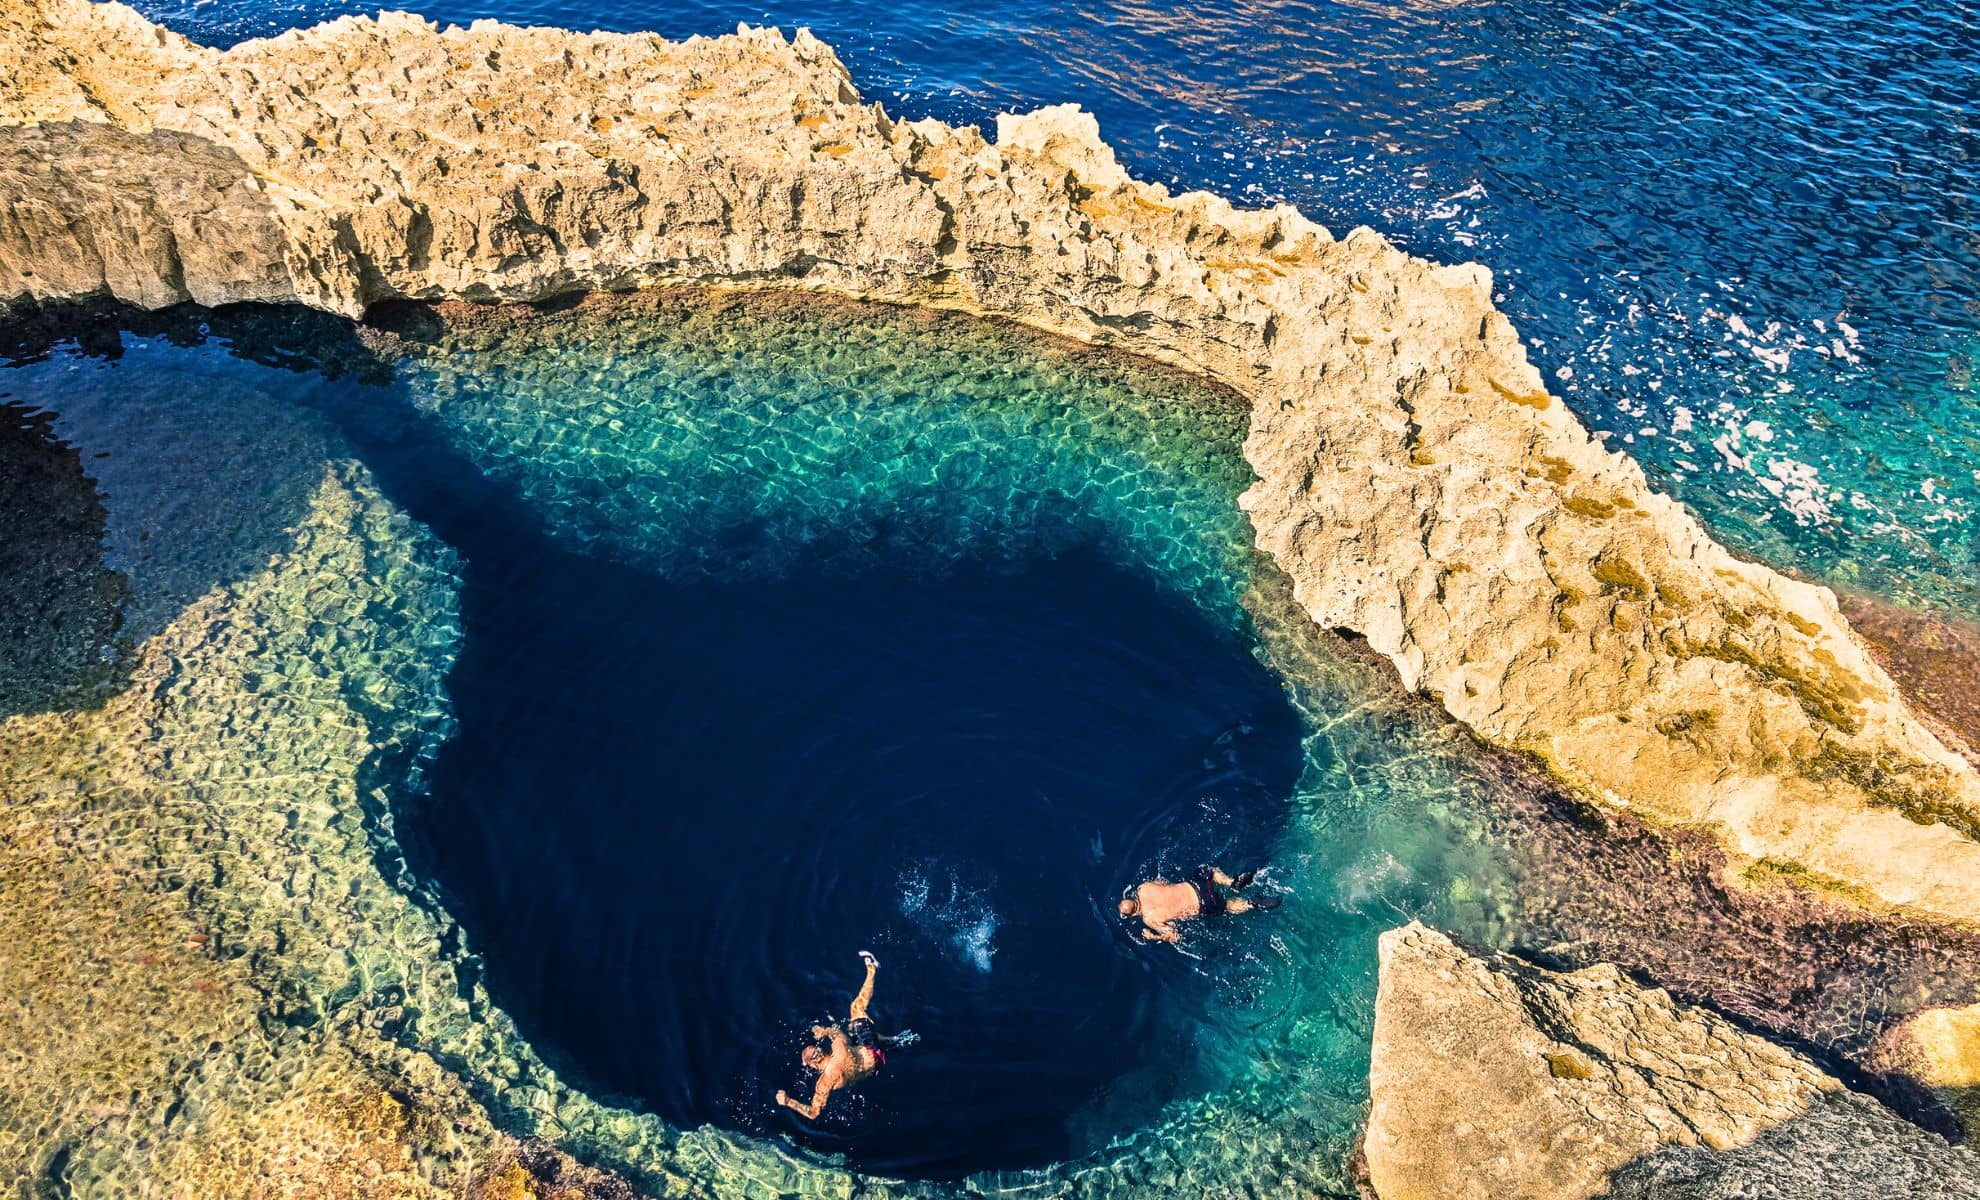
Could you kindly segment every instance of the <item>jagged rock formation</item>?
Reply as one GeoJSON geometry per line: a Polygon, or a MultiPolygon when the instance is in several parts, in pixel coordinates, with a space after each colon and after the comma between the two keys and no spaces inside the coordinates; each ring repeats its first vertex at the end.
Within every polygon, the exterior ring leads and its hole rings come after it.
{"type": "Polygon", "coordinates": [[[1129,179],[1087,116],[1067,107],[998,120],[996,141],[933,121],[897,122],[860,99],[832,51],[809,35],[749,29],[713,41],[516,29],[488,23],[446,31],[404,14],[338,22],[220,52],[194,46],[115,4],[49,0],[0,12],[0,271],[0,299],[112,294],[139,303],[290,299],[353,315],[384,297],[519,299],[662,282],[809,288],[1007,315],[1057,333],[1113,343],[1235,387],[1255,405],[1247,453],[1260,478],[1245,498],[1260,543],[1287,571],[1314,621],[1361,632],[1403,677],[1494,743],[1531,752],[1589,794],[1665,821],[1717,827],[1738,859],[1845,886],[1861,899],[1980,920],[1980,776],[1922,725],[1847,627],[1831,594],[1729,556],[1626,458],[1602,449],[1543,387],[1477,266],[1441,267],[1406,256],[1366,229],[1339,240],[1286,206],[1259,212],[1129,179]]]}
{"type": "Polygon", "coordinates": [[[1980,1160],[1857,1096],[1800,1055],[1738,1029],[1707,1011],[1677,1004],[1663,990],[1639,988],[1609,964],[1558,974],[1500,955],[1473,955],[1433,930],[1414,924],[1384,934],[1371,1065],[1372,1110],[1363,1146],[1369,1178],[1381,1200],[1571,1200],[1591,1196],[1928,1196],[1980,1195],[1980,1160]]]}

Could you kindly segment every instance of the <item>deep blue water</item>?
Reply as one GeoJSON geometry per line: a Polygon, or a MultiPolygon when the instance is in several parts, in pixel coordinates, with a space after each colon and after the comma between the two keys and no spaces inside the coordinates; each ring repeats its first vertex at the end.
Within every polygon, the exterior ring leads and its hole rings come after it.
{"type": "Polygon", "coordinates": [[[1286,928],[1285,914],[1203,930],[1186,952],[1139,943],[1112,911],[1126,884],[1208,862],[1294,870],[1282,850],[1304,764],[1303,723],[1225,586],[1204,588],[1217,548],[1238,537],[1236,420],[1193,392],[1165,398],[1155,375],[1063,372],[1049,354],[953,319],[942,338],[878,311],[784,311],[770,319],[688,306],[689,315],[541,318],[482,348],[444,341],[368,378],[274,370],[365,355],[336,320],[269,321],[237,358],[199,329],[156,338],[107,336],[0,373],[0,398],[53,416],[117,511],[105,543],[132,584],[125,631],[151,633],[196,597],[260,570],[287,543],[330,457],[355,456],[386,497],[459,556],[459,653],[446,677],[452,731],[415,786],[394,791],[391,830],[420,884],[464,929],[472,973],[538,1052],[587,1093],[692,1128],[712,1124],[791,1141],[888,1175],[945,1178],[1091,1157],[1229,1076],[1229,1048],[1200,1034],[1218,1011],[1269,1021],[1259,948],[1286,928]],[[873,1010],[883,1030],[917,1032],[882,1074],[807,1123],[771,1104],[777,1088],[809,1094],[796,1056],[811,1021],[844,1017],[868,947],[886,963],[873,1010]],[[869,338],[860,355],[839,352],[855,326],[869,338]]]}
{"type": "MultiPolygon", "coordinates": [[[[1008,543],[952,546],[954,512],[899,516],[898,538],[842,527],[861,554],[822,545],[768,573],[745,565],[789,547],[775,507],[719,529],[721,571],[667,573],[560,538],[529,498],[463,456],[399,388],[316,382],[305,407],[332,420],[391,499],[462,555],[461,654],[447,680],[458,727],[396,824],[410,861],[472,938],[490,991],[536,1047],[587,1090],[691,1128],[710,1123],[791,1138],[868,1170],[940,1179],[1080,1157],[1149,1123],[1198,1070],[1191,1034],[1217,985],[1186,957],[1136,943],[1110,910],[1125,883],[1157,870],[1174,878],[1201,862],[1266,865],[1284,828],[1302,765],[1299,717],[1241,629],[1214,618],[1158,574],[1125,567],[1101,524],[1074,525],[1016,555],[1008,543]],[[921,1039],[811,1124],[770,1103],[778,1087],[809,1096],[796,1056],[810,1021],[841,1018],[860,980],[862,948],[886,963],[872,1011],[884,1032],[912,1027],[921,1039]]],[[[708,496],[724,459],[711,453],[682,491],[708,496]]],[[[689,406],[712,421],[723,406],[681,384],[689,406]]],[[[769,453],[776,423],[746,436],[769,453]]],[[[124,369],[143,372],[157,356],[139,350],[124,369]]]]}
{"type": "MultiPolygon", "coordinates": [[[[692,1127],[708,1121],[792,1137],[879,1171],[945,1175],[1047,1163],[1098,1148],[1071,1140],[1069,1120],[1121,1076],[1188,1078],[1188,1042],[1174,1038],[1206,981],[1126,940],[1108,909],[1131,867],[1264,860],[1287,817],[1285,799],[1299,773],[1299,726],[1277,683],[1237,637],[1152,580],[1085,549],[1034,560],[955,560],[934,570],[920,553],[842,573],[825,553],[771,580],[683,583],[556,543],[517,499],[457,459],[395,406],[360,394],[346,429],[390,495],[464,555],[461,657],[447,681],[459,727],[433,768],[430,797],[399,824],[417,867],[438,881],[484,958],[491,990],[531,1039],[591,1088],[692,1127]],[[767,1105],[778,1086],[809,1095],[795,1062],[803,1026],[846,1010],[864,948],[887,964],[873,1009],[883,1029],[920,1028],[922,1040],[812,1126],[767,1105]]],[[[1109,1136],[1152,1120],[1169,1091],[1109,1107],[1109,1136]]],[[[739,561],[753,548],[749,533],[732,533],[739,561]]]]}
{"type": "Polygon", "coordinates": [[[853,577],[802,569],[767,583],[683,585],[519,533],[509,520],[448,521],[439,506],[486,510],[464,496],[412,503],[467,554],[463,655],[449,679],[460,727],[433,770],[431,799],[402,825],[485,957],[491,989],[532,1039],[599,1094],[624,1098],[689,1128],[709,1121],[794,1138],[873,1170],[939,1176],[1047,1163],[1098,1148],[1073,1141],[1068,1122],[1118,1077],[1141,1073],[1145,1090],[1108,1105],[1099,1134],[1120,1136],[1150,1121],[1193,1065],[1181,1026],[1206,981],[1128,941],[1110,911],[1126,863],[1265,862],[1300,768],[1298,725],[1276,682],[1239,642],[1149,581],[1084,552],[1030,562],[958,563],[936,574],[912,558],[853,577]],[[795,1059],[804,1023],[846,1013],[865,947],[885,963],[873,1011],[883,1030],[913,1027],[922,1039],[815,1125],[769,1106],[776,1087],[809,1095],[795,1059]]]}
{"type": "MultiPolygon", "coordinates": [[[[1024,0],[986,10],[934,3],[527,0],[410,0],[406,7],[449,22],[489,16],[521,23],[687,34],[722,32],[740,21],[811,27],[838,48],[861,88],[896,111],[985,124],[996,111],[1071,100],[1092,109],[1135,173],[1248,201],[1289,200],[1338,231],[1367,223],[1418,254],[1488,263],[1543,372],[1584,418],[1695,507],[1735,547],[1824,580],[1977,611],[1973,517],[1980,500],[1973,380],[1980,340],[1980,7],[1973,3],[1792,5],[1665,0],[1613,4],[1285,2],[1158,4],[1024,0]]],[[[351,0],[275,4],[230,0],[141,0],[136,7],[197,38],[221,44],[376,6],[351,0]]]]}

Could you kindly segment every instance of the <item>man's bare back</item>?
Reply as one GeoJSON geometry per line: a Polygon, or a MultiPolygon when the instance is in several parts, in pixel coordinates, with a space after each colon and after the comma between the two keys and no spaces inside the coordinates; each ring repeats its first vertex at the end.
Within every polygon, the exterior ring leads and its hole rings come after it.
{"type": "Polygon", "coordinates": [[[845,1027],[813,1025],[810,1033],[814,1041],[824,1039],[828,1045],[822,1050],[815,1044],[805,1046],[800,1056],[805,1067],[818,1071],[818,1075],[811,1101],[805,1104],[794,1100],[781,1088],[775,1095],[776,1102],[810,1119],[817,1119],[832,1091],[855,1085],[874,1075],[886,1061],[885,1051],[880,1047],[868,1012],[879,964],[871,952],[861,951],[866,967],[866,976],[862,988],[852,1003],[845,1027]]]}
{"type": "Polygon", "coordinates": [[[1180,936],[1174,924],[1207,915],[1234,914],[1277,907],[1278,897],[1266,897],[1254,902],[1237,896],[1225,897],[1216,889],[1223,887],[1239,890],[1251,884],[1255,872],[1247,871],[1234,879],[1213,865],[1200,868],[1188,881],[1175,882],[1159,879],[1142,882],[1118,906],[1122,917],[1139,916],[1143,922],[1142,937],[1150,941],[1177,942],[1180,936]]]}

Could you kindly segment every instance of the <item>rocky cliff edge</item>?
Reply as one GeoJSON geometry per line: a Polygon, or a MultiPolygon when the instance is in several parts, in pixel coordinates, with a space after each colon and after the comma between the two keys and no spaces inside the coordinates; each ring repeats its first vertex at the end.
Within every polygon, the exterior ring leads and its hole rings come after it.
{"type": "Polygon", "coordinates": [[[1831,593],[1731,557],[1629,460],[1596,444],[1530,366],[1482,267],[1432,265],[1359,228],[1340,240],[1287,206],[1256,211],[1130,179],[1085,113],[1064,107],[998,118],[994,138],[930,120],[899,122],[861,99],[832,50],[808,34],[755,29],[688,41],[477,24],[446,30],[402,13],[339,21],[222,51],[196,46],[117,4],[11,0],[0,22],[0,302],[109,295],[141,305],[291,300],[355,316],[384,298],[522,299],[660,283],[805,288],[991,313],[1187,368],[1238,390],[1254,404],[1247,454],[1260,479],[1243,498],[1261,546],[1286,570],[1315,622],[1363,634],[1402,677],[1492,743],[1528,752],[1594,798],[1667,822],[1716,828],[1741,863],[1841,888],[1863,901],[1980,920],[1980,776],[1924,727],[1848,628],[1831,593]]]}
{"type": "Polygon", "coordinates": [[[1708,1011],[1677,1003],[1663,990],[1638,986],[1609,963],[1561,974],[1501,954],[1469,952],[1439,932],[1415,924],[1383,934],[1371,1066],[1371,1111],[1362,1149],[1370,1183],[1382,1200],[1581,1200],[1586,1197],[1772,1200],[1850,1200],[1871,1194],[1893,1200],[1980,1196],[1980,1158],[1896,1117],[1875,1101],[1852,1092],[1801,1055],[1748,1033],[1708,1011]]]}

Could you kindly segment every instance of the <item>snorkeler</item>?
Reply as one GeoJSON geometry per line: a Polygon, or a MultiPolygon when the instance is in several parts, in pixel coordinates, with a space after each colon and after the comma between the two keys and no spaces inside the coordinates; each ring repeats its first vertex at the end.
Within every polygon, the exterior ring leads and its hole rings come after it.
{"type": "Polygon", "coordinates": [[[1253,880],[1256,872],[1248,870],[1234,879],[1215,866],[1203,866],[1182,883],[1158,879],[1137,884],[1120,902],[1118,911],[1123,918],[1140,916],[1145,926],[1141,933],[1146,940],[1174,943],[1180,939],[1174,923],[1199,917],[1242,913],[1253,910],[1267,911],[1278,907],[1282,900],[1276,896],[1262,896],[1254,900],[1233,896],[1227,898],[1217,890],[1221,886],[1237,891],[1246,888],[1253,880]]]}
{"type": "MultiPolygon", "coordinates": [[[[810,1119],[817,1119],[832,1091],[860,1083],[875,1074],[887,1061],[885,1046],[896,1041],[879,1035],[868,1014],[879,964],[872,952],[860,951],[867,970],[863,986],[851,1004],[845,1027],[812,1025],[810,1042],[800,1053],[802,1065],[819,1073],[809,1105],[793,1100],[781,1088],[775,1095],[776,1102],[810,1119]],[[817,1044],[822,1039],[827,1047],[823,1048],[817,1044]]],[[[898,1042],[912,1041],[912,1036],[904,1033],[898,1042]]]]}

